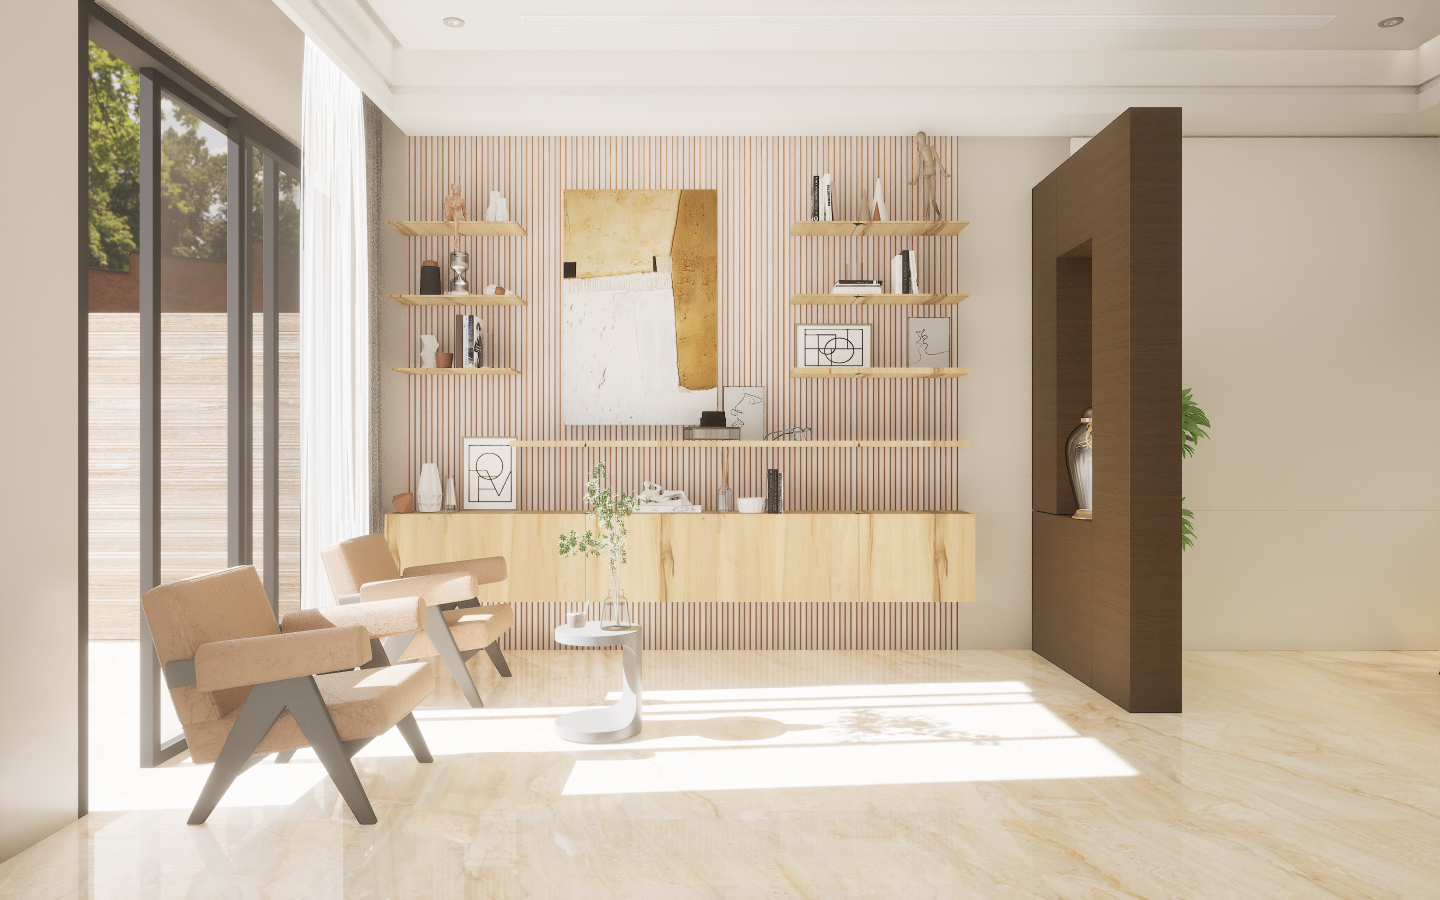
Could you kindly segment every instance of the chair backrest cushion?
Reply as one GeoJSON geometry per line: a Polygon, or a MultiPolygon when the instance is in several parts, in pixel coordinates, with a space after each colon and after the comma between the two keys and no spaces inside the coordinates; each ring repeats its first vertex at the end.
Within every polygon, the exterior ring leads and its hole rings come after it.
{"type": "MultiPolygon", "coordinates": [[[[160,663],[193,658],[198,647],[205,643],[281,633],[261,582],[253,566],[241,566],[177,581],[154,588],[142,597],[142,606],[160,663]]],[[[248,687],[203,693],[192,686],[170,689],[180,723],[186,726],[215,721],[237,708],[248,694],[248,687]]]]}
{"type": "Polygon", "coordinates": [[[379,534],[370,534],[339,543],[323,550],[321,556],[332,591],[337,599],[343,595],[357,593],[362,585],[374,582],[398,579],[401,575],[384,536],[379,534]]]}

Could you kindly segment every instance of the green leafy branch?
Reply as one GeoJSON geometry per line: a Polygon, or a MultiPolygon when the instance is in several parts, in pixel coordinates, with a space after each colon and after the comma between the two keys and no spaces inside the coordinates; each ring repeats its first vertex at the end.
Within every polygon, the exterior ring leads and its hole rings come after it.
{"type": "MultiPolygon", "coordinates": [[[[1211,422],[1201,408],[1195,403],[1190,389],[1182,389],[1182,455],[1187,458],[1193,455],[1200,439],[1210,437],[1205,429],[1211,427],[1211,422]]],[[[1195,541],[1194,516],[1192,511],[1182,507],[1182,550],[1192,547],[1195,541]]],[[[1186,501],[1182,496],[1182,504],[1186,501]]]]}
{"type": "Polygon", "coordinates": [[[583,531],[571,531],[559,537],[558,550],[564,556],[591,556],[605,559],[613,583],[617,577],[619,568],[627,562],[626,546],[627,532],[625,520],[632,512],[635,502],[634,495],[623,493],[617,495],[607,488],[601,489],[601,479],[609,476],[605,463],[599,463],[590,472],[585,491],[587,529],[583,531]],[[589,528],[592,521],[596,527],[589,528]]]}

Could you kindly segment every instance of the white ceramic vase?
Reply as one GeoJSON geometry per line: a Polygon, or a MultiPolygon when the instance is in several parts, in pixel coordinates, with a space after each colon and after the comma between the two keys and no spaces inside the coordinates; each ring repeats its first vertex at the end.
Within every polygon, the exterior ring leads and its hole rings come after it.
{"type": "Polygon", "coordinates": [[[438,350],[438,342],[435,336],[426,334],[420,336],[421,340],[421,348],[420,355],[422,368],[431,369],[436,368],[436,359],[435,355],[438,350]]]}
{"type": "Polygon", "coordinates": [[[443,507],[445,511],[457,511],[458,507],[456,489],[454,478],[450,477],[446,481],[443,507]]]}
{"type": "Polygon", "coordinates": [[[417,512],[440,512],[443,497],[440,477],[437,463],[424,463],[417,487],[415,498],[417,512]]]}

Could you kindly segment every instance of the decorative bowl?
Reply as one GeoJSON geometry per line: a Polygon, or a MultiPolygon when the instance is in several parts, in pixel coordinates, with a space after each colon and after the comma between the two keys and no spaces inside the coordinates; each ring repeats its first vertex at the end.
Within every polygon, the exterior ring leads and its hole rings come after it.
{"type": "Polygon", "coordinates": [[[765,509],[766,497],[741,497],[736,499],[737,509],[740,513],[763,513],[765,509]]]}

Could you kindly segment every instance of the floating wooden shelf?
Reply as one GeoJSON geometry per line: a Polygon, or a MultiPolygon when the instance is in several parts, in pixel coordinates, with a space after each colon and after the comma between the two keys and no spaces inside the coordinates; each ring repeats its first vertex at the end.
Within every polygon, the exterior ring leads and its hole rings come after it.
{"type": "Polygon", "coordinates": [[[526,301],[517,295],[508,293],[500,295],[386,295],[391,299],[405,305],[416,306],[447,306],[451,305],[474,306],[527,306],[526,301]]]}
{"type": "MultiPolygon", "coordinates": [[[[526,236],[527,232],[519,223],[511,221],[496,222],[488,221],[465,221],[460,223],[460,235],[465,236],[526,236]]],[[[388,221],[390,225],[403,235],[415,237],[438,237],[453,236],[454,232],[453,223],[446,221],[388,221]]]]}
{"type": "Polygon", "coordinates": [[[791,376],[797,378],[912,378],[917,379],[956,378],[969,374],[969,368],[949,367],[890,367],[886,368],[868,367],[862,368],[840,367],[798,367],[792,369],[791,376]]]}
{"type": "Polygon", "coordinates": [[[970,223],[966,221],[797,221],[792,224],[790,236],[946,236],[957,235],[970,223]]]}
{"type": "Polygon", "coordinates": [[[969,294],[870,294],[856,295],[834,294],[797,294],[792,296],[790,303],[794,305],[835,305],[856,306],[879,305],[955,305],[968,298],[969,294]]]}
{"type": "Polygon", "coordinates": [[[521,375],[518,370],[511,368],[393,368],[392,371],[412,375],[453,375],[457,376],[466,375],[472,376],[487,375],[521,375]]]}
{"type": "Polygon", "coordinates": [[[954,448],[971,446],[972,441],[913,440],[868,441],[860,440],[759,441],[747,440],[515,440],[513,446],[536,448],[679,448],[691,449],[724,448],[806,449],[823,448],[954,448]]]}

